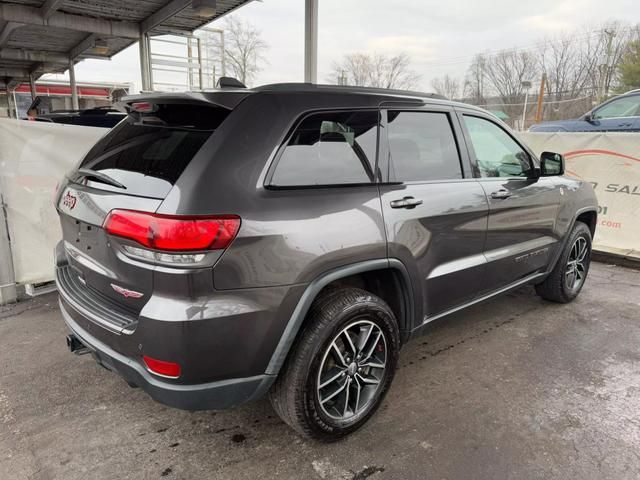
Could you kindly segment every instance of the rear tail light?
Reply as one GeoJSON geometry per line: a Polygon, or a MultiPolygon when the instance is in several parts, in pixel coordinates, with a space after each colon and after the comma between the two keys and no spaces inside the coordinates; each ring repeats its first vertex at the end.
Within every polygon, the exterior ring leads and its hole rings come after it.
{"type": "MultiPolygon", "coordinates": [[[[115,209],[110,212],[104,222],[103,227],[107,232],[113,235],[133,240],[146,247],[156,250],[179,252],[226,249],[238,233],[241,221],[239,216],[222,216],[202,217],[161,215],[136,211],[115,209]]],[[[177,257],[181,255],[171,255],[177,257]]]]}
{"type": "Polygon", "coordinates": [[[103,227],[109,234],[132,240],[147,248],[126,245],[122,247],[127,255],[139,259],[171,265],[181,265],[196,264],[205,258],[205,253],[190,253],[195,251],[218,250],[227,248],[238,233],[241,221],[239,216],[213,216],[209,217],[195,216],[168,216],[136,211],[115,209],[111,211],[104,221],[103,227]]]}
{"type": "Polygon", "coordinates": [[[152,373],[162,376],[172,378],[178,378],[181,372],[181,368],[179,364],[172,362],[165,361],[156,359],[145,355],[143,356],[143,360],[148,370],[152,373]]]}

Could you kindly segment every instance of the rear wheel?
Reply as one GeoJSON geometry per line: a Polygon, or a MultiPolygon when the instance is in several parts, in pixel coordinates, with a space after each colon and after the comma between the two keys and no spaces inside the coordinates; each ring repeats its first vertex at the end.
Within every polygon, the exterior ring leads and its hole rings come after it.
{"type": "Polygon", "coordinates": [[[379,406],[391,383],[395,372],[399,349],[399,336],[397,324],[392,312],[383,300],[365,291],[354,288],[331,290],[315,302],[310,311],[306,326],[270,392],[271,403],[283,420],[296,430],[306,436],[325,441],[337,440],[361,427],[373,414],[379,406]]]}
{"type": "Polygon", "coordinates": [[[555,267],[546,279],[536,286],[536,292],[544,299],[561,303],[567,303],[573,300],[580,292],[585,282],[589,270],[592,240],[589,228],[583,222],[576,222],[565,247],[555,267]]]}

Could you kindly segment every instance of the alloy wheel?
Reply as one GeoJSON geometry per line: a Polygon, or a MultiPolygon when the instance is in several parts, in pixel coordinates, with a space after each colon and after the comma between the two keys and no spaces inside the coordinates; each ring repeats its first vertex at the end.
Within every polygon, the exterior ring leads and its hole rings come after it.
{"type": "Polygon", "coordinates": [[[571,248],[565,271],[565,284],[570,290],[575,291],[581,287],[586,277],[587,267],[588,241],[583,237],[578,237],[571,248]]]}
{"type": "Polygon", "coordinates": [[[382,384],[387,363],[387,341],[381,328],[370,320],[362,319],[353,322],[339,332],[328,345],[323,356],[317,378],[316,389],[318,402],[322,412],[333,419],[344,421],[350,421],[360,417],[373,402],[382,384]]]}

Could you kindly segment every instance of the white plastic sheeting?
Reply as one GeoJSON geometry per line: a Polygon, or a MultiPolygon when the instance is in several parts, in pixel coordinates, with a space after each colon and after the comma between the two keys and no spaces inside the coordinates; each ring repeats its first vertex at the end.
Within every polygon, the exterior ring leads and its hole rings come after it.
{"type": "Polygon", "coordinates": [[[53,280],[53,248],[61,236],[58,218],[52,202],[57,183],[108,130],[103,128],[88,127],[7,119],[0,119],[0,188],[6,208],[16,281],[18,283],[37,283],[53,280]]]}
{"type": "Polygon", "coordinates": [[[597,250],[635,258],[640,257],[640,133],[562,133],[520,133],[521,138],[539,155],[543,151],[562,153],[566,158],[566,174],[593,183],[599,203],[598,222],[593,246],[597,250]]]}

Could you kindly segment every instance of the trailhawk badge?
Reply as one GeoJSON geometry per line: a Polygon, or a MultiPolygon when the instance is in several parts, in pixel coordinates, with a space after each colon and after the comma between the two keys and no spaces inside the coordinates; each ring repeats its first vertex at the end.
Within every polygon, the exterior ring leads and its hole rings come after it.
{"type": "Polygon", "coordinates": [[[144,294],[142,293],[127,289],[124,288],[120,286],[114,284],[110,284],[113,289],[113,290],[122,295],[126,298],[141,298],[144,294]]]}

